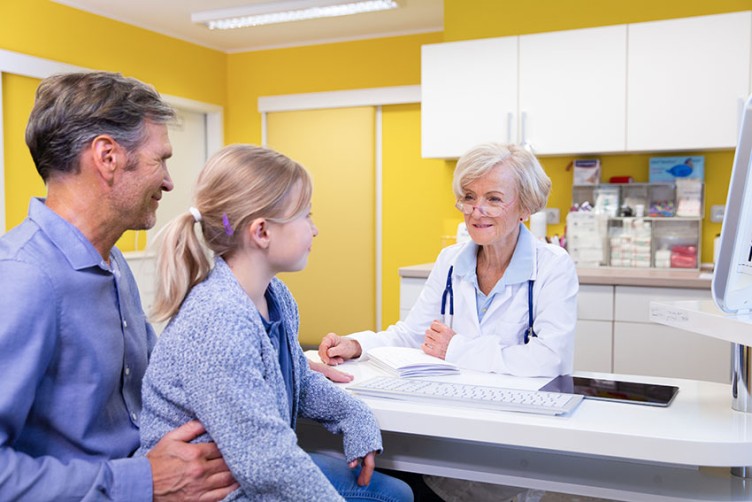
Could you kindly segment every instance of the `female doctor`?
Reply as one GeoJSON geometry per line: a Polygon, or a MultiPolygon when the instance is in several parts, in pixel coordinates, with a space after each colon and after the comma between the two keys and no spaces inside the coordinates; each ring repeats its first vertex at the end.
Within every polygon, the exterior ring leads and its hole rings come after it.
{"type": "Polygon", "coordinates": [[[372,348],[380,346],[420,347],[425,353],[447,360],[463,368],[522,376],[555,376],[572,372],[578,284],[575,266],[565,250],[537,239],[530,233],[522,222],[532,214],[545,208],[552,183],[534,155],[520,146],[489,143],[475,147],[459,159],[453,178],[453,190],[457,198],[456,206],[463,216],[472,241],[451,246],[442,250],[416,303],[407,318],[378,333],[366,331],[343,337],[330,333],[323,338],[318,350],[321,360],[330,365],[337,365],[348,359],[362,357],[372,348]]]}

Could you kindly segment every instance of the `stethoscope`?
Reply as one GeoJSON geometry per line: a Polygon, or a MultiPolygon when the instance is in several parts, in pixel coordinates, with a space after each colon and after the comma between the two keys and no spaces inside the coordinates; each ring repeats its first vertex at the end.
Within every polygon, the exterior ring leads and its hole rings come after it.
{"type": "MultiPolygon", "coordinates": [[[[451,328],[454,314],[454,306],[452,280],[453,266],[450,266],[447,276],[445,289],[442,295],[441,314],[444,320],[444,324],[451,328]],[[449,307],[447,313],[447,302],[449,307]]],[[[524,343],[527,344],[531,337],[538,337],[533,328],[533,289],[534,279],[528,280],[528,327],[525,331],[524,338],[524,343]]]]}
{"type": "Polygon", "coordinates": [[[450,328],[452,328],[453,317],[454,313],[454,304],[453,297],[452,278],[453,266],[450,266],[447,276],[446,286],[442,296],[441,315],[443,316],[444,324],[450,328]],[[447,300],[449,303],[449,313],[446,312],[447,300]]]}

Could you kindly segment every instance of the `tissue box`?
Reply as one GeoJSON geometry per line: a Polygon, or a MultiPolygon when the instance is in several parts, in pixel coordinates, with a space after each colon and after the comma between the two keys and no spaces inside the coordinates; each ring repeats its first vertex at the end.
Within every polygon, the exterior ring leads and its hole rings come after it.
{"type": "Polygon", "coordinates": [[[650,158],[649,165],[649,181],[652,183],[667,182],[673,182],[678,179],[689,179],[704,180],[704,156],[691,156],[687,157],[658,157],[650,158]]]}

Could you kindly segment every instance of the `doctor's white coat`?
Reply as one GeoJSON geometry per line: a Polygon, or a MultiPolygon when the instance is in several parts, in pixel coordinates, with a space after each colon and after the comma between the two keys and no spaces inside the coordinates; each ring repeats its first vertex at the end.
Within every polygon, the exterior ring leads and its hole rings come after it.
{"type": "Polygon", "coordinates": [[[538,240],[521,224],[520,234],[513,258],[502,279],[505,285],[494,297],[481,322],[477,313],[474,279],[478,246],[472,242],[454,245],[442,250],[416,303],[404,321],[400,321],[381,332],[365,331],[348,335],[360,342],[365,358],[369,349],[381,346],[395,346],[420,347],[431,322],[441,318],[441,304],[449,267],[455,265],[452,277],[454,293],[454,315],[453,328],[456,333],[448,347],[446,359],[462,368],[523,376],[553,376],[572,373],[577,305],[578,280],[575,266],[565,249],[538,240]],[[528,344],[524,344],[524,334],[528,326],[528,281],[533,279],[533,327],[537,337],[531,337],[528,344]],[[469,269],[464,275],[461,268],[469,269]],[[465,266],[455,266],[463,262],[465,266]]]}

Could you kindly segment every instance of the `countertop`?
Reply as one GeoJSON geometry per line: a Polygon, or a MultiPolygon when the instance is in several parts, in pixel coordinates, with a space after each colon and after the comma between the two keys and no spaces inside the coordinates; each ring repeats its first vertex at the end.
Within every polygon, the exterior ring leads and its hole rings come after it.
{"type": "MultiPolygon", "coordinates": [[[[638,268],[596,267],[598,268],[577,268],[579,284],[657,287],[683,288],[696,289],[711,289],[712,272],[705,269],[694,270],[638,268]]],[[[433,262],[411,266],[401,267],[399,271],[401,278],[427,278],[433,266],[433,262]]]]}

